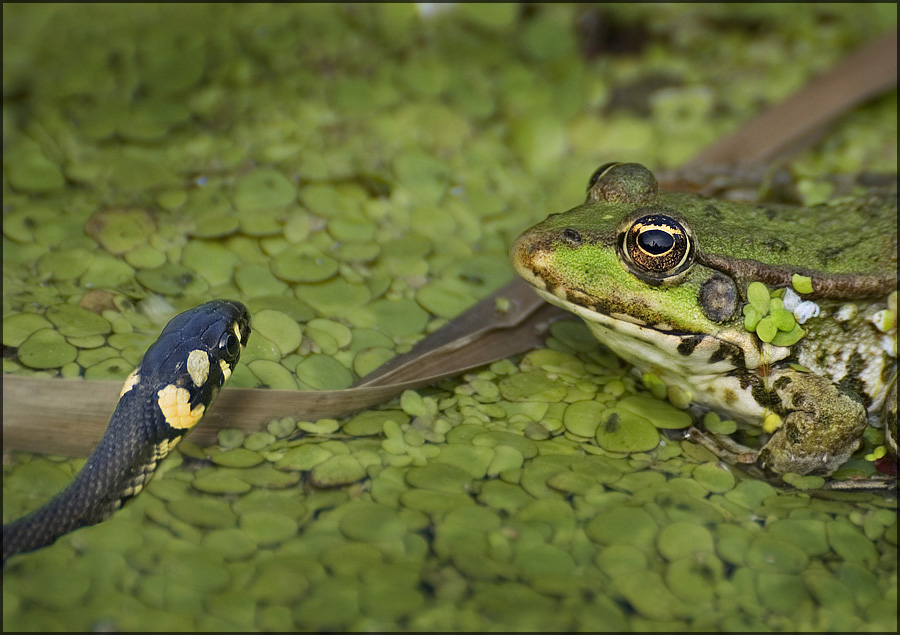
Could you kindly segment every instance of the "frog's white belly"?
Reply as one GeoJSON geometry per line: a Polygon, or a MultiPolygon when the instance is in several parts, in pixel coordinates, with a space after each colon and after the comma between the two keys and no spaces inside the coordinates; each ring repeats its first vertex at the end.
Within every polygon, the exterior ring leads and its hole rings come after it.
{"type": "Polygon", "coordinates": [[[790,349],[763,344],[760,348],[751,340],[752,334],[725,334],[703,337],[687,356],[677,349],[687,337],[604,315],[564,301],[552,294],[539,290],[539,294],[548,301],[581,317],[597,339],[619,356],[644,372],[653,373],[669,386],[675,386],[689,393],[693,401],[740,420],[758,425],[767,412],[754,398],[746,378],[761,366],[781,360],[790,355],[790,349]],[[719,359],[716,355],[724,343],[739,347],[744,353],[744,365],[737,368],[730,358],[719,359]]]}
{"type": "Polygon", "coordinates": [[[628,326],[612,328],[598,322],[588,322],[588,326],[596,338],[618,355],[642,371],[655,374],[668,386],[675,386],[689,393],[693,402],[702,404],[720,413],[741,420],[758,424],[767,412],[753,398],[749,387],[742,387],[741,374],[728,374],[735,368],[726,360],[713,363],[708,362],[709,356],[719,348],[714,338],[708,338],[710,344],[706,346],[702,343],[695,348],[688,362],[676,350],[681,338],[631,324],[619,322],[628,326]],[[623,336],[622,330],[631,331],[645,331],[653,334],[652,344],[630,336],[623,336]]]}

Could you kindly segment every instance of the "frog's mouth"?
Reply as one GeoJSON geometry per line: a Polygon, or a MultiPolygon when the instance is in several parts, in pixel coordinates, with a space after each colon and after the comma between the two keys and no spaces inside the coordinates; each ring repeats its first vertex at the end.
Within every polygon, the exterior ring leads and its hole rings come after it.
{"type": "Polygon", "coordinates": [[[681,373],[704,375],[721,375],[737,370],[754,369],[782,358],[789,352],[785,349],[782,355],[773,355],[773,347],[760,351],[750,334],[728,328],[712,334],[692,332],[664,323],[649,323],[633,316],[606,312],[570,299],[561,297],[536,285],[537,294],[550,303],[572,313],[585,321],[595,337],[621,357],[640,368],[655,367],[678,368],[681,373]]]}
{"type": "Polygon", "coordinates": [[[545,287],[535,286],[535,291],[546,301],[576,315],[590,324],[598,323],[617,330],[624,329],[633,335],[645,332],[661,334],[679,339],[696,336],[667,323],[651,323],[629,314],[612,311],[586,294],[581,294],[571,291],[564,291],[565,297],[545,287]]]}
{"type": "Polygon", "coordinates": [[[629,323],[661,332],[675,332],[679,330],[673,325],[666,323],[652,323],[629,313],[614,310],[613,304],[602,302],[586,292],[563,285],[554,285],[551,281],[554,277],[546,274],[535,253],[530,253],[531,259],[521,259],[513,248],[513,263],[517,273],[531,285],[541,297],[551,303],[577,315],[588,321],[606,319],[629,323]]]}

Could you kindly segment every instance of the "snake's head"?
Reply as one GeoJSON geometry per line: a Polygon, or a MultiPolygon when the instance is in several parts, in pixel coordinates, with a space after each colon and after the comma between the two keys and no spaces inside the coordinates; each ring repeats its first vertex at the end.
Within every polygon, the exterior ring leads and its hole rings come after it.
{"type": "Polygon", "coordinates": [[[212,300],[175,316],[166,326],[157,341],[149,348],[140,365],[126,384],[123,395],[134,386],[152,387],[158,398],[158,403],[167,423],[177,430],[186,431],[198,422],[231,375],[249,338],[251,329],[249,312],[243,304],[229,300],[212,300]]]}

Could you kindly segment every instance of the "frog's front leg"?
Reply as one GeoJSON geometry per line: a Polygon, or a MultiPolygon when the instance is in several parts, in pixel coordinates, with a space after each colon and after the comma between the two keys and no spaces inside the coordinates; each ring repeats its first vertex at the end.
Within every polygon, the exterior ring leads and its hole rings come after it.
{"type": "Polygon", "coordinates": [[[862,434],[867,424],[866,409],[859,396],[824,377],[791,369],[776,371],[770,378],[770,384],[780,400],[785,414],[783,423],[759,453],[758,464],[779,474],[789,473],[829,475],[845,462],[859,446],[862,434]]]}

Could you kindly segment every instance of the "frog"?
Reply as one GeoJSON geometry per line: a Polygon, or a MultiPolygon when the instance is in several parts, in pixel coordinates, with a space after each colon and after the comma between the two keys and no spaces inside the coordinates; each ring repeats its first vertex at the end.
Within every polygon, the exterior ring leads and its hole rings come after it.
{"type": "Polygon", "coordinates": [[[710,410],[760,431],[758,448],[739,446],[762,473],[830,476],[855,453],[868,425],[889,429],[888,451],[896,452],[896,381],[897,196],[859,195],[810,207],[730,201],[692,193],[661,190],[651,170],[637,163],[616,162],[603,165],[589,178],[585,202],[567,211],[556,213],[521,233],[510,248],[514,270],[545,300],[583,319],[595,338],[643,375],[661,379],[668,388],[688,397],[689,408],[699,415],[710,410]],[[760,291],[794,322],[777,327],[775,335],[752,324],[752,296],[760,291]]]}

